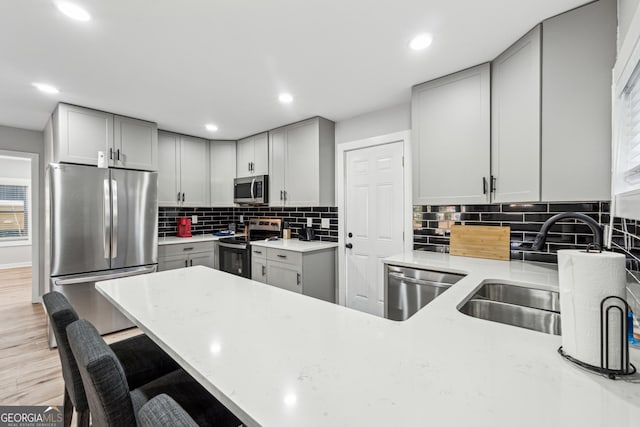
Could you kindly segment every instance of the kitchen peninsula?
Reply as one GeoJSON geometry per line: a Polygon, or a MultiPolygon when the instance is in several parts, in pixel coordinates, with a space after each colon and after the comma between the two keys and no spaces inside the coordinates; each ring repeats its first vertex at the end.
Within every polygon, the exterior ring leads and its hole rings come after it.
{"type": "MultiPolygon", "coordinates": [[[[580,370],[557,355],[560,337],[468,317],[456,309],[486,279],[510,281],[545,288],[558,288],[555,265],[474,259],[440,254],[415,252],[390,259],[397,265],[417,266],[465,274],[465,278],[405,322],[396,322],[200,266],[102,282],[96,286],[100,292],[182,365],[187,371],[249,426],[410,426],[418,425],[459,426],[463,425],[486,426],[635,426],[640,418],[640,387],[629,380],[612,381],[580,370]]],[[[638,350],[631,350],[633,364],[640,365],[638,350]]]]}

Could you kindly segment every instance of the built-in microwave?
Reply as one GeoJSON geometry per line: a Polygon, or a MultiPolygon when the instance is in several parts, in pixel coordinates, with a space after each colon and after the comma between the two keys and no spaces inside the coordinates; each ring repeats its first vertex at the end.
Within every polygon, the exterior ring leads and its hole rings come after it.
{"type": "Polygon", "coordinates": [[[253,205],[268,204],[268,175],[259,175],[250,177],[236,178],[234,181],[234,202],[240,204],[251,204],[253,205]]]}

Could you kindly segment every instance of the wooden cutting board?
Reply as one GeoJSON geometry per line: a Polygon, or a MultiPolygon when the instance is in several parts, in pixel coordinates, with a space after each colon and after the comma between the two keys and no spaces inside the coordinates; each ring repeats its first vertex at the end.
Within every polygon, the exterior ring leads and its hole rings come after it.
{"type": "Polygon", "coordinates": [[[484,226],[462,225],[451,225],[450,246],[450,254],[453,255],[482,258],[505,260],[510,260],[510,226],[484,226]]]}

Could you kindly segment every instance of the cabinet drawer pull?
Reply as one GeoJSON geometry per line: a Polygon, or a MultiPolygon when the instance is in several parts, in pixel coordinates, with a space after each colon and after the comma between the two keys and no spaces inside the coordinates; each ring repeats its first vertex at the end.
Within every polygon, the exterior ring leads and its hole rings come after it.
{"type": "Polygon", "coordinates": [[[258,254],[262,254],[262,251],[254,250],[254,253],[258,254]]]}
{"type": "Polygon", "coordinates": [[[186,247],[188,248],[183,248],[183,251],[190,251],[194,249],[194,247],[186,247]]]}
{"type": "Polygon", "coordinates": [[[280,258],[282,258],[286,259],[287,257],[286,255],[278,254],[276,255],[280,258]]]}

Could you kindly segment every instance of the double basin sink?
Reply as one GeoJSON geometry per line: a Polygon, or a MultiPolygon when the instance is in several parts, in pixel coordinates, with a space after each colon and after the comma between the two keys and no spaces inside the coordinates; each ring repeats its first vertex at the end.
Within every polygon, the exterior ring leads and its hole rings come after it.
{"type": "Polygon", "coordinates": [[[465,302],[459,307],[459,311],[470,316],[482,319],[529,329],[549,334],[561,335],[559,296],[558,292],[532,288],[496,282],[486,282],[465,302]]]}

